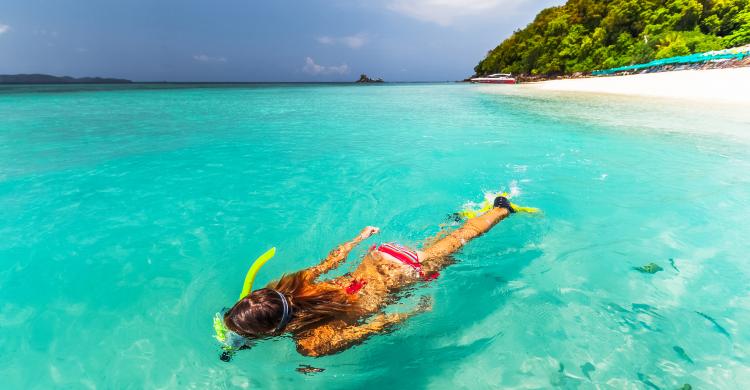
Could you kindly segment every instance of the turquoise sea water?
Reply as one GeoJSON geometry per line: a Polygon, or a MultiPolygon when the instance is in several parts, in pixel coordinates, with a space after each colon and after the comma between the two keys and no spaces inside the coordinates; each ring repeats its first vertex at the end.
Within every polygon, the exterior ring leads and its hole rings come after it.
{"type": "MultiPolygon", "coordinates": [[[[688,382],[695,388],[746,388],[750,383],[750,259],[750,156],[747,109],[625,98],[540,94],[518,88],[420,84],[375,86],[323,85],[64,87],[0,87],[0,376],[4,388],[304,388],[350,389],[387,383],[390,388],[594,388],[675,389],[688,382]],[[272,245],[279,251],[259,277],[259,285],[282,273],[315,264],[326,252],[370,223],[383,229],[378,239],[416,245],[436,232],[447,214],[499,187],[514,191],[516,202],[543,208],[541,216],[515,215],[464,248],[455,264],[413,294],[433,296],[434,310],[410,320],[399,329],[334,356],[314,359],[298,356],[290,339],[267,341],[223,363],[210,326],[213,314],[236,298],[249,262],[272,245]],[[633,268],[654,262],[664,270],[650,275],[633,268]],[[325,370],[308,376],[295,370],[302,364],[325,370]]],[[[410,310],[416,298],[408,296],[394,310],[410,310]]],[[[338,273],[354,268],[365,244],[338,273]]]]}

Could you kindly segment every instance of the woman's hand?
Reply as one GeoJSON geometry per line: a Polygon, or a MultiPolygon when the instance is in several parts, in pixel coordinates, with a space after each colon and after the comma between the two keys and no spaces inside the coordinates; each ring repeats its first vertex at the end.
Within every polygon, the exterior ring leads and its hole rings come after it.
{"type": "Polygon", "coordinates": [[[360,233],[359,237],[363,240],[368,238],[375,234],[377,234],[381,231],[378,227],[370,226],[366,226],[360,233]]]}

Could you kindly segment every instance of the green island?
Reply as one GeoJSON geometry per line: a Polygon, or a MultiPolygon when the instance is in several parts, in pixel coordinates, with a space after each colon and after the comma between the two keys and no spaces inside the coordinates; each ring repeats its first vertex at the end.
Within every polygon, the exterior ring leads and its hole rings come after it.
{"type": "Polygon", "coordinates": [[[569,0],[565,5],[543,9],[528,26],[517,31],[490,52],[475,67],[476,76],[494,73],[511,73],[523,76],[542,76],[551,77],[592,71],[648,62],[654,60],[734,47],[750,43],[750,0],[569,0]]]}

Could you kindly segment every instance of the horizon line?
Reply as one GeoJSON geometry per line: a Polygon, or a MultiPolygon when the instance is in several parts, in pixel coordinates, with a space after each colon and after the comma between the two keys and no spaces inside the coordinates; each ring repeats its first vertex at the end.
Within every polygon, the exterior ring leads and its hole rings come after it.
{"type": "Polygon", "coordinates": [[[82,82],[78,83],[74,82],[32,83],[0,82],[0,85],[92,85],[116,85],[149,84],[361,84],[365,85],[390,84],[404,84],[427,83],[446,83],[463,82],[463,80],[442,80],[420,81],[386,81],[375,83],[362,83],[355,81],[139,81],[127,80],[127,82],[114,82],[110,83],[104,82],[82,82]]]}

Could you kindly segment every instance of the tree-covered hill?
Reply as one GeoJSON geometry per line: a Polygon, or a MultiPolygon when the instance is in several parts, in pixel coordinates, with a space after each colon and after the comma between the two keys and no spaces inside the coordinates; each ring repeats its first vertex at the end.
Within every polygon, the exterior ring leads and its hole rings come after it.
{"type": "Polygon", "coordinates": [[[750,0],[569,0],[565,5],[546,9],[540,12],[532,23],[523,29],[516,32],[489,53],[474,69],[477,75],[501,72],[531,75],[555,75],[578,72],[583,72],[645,62],[650,60],[732,47],[750,43],[750,0]]]}

